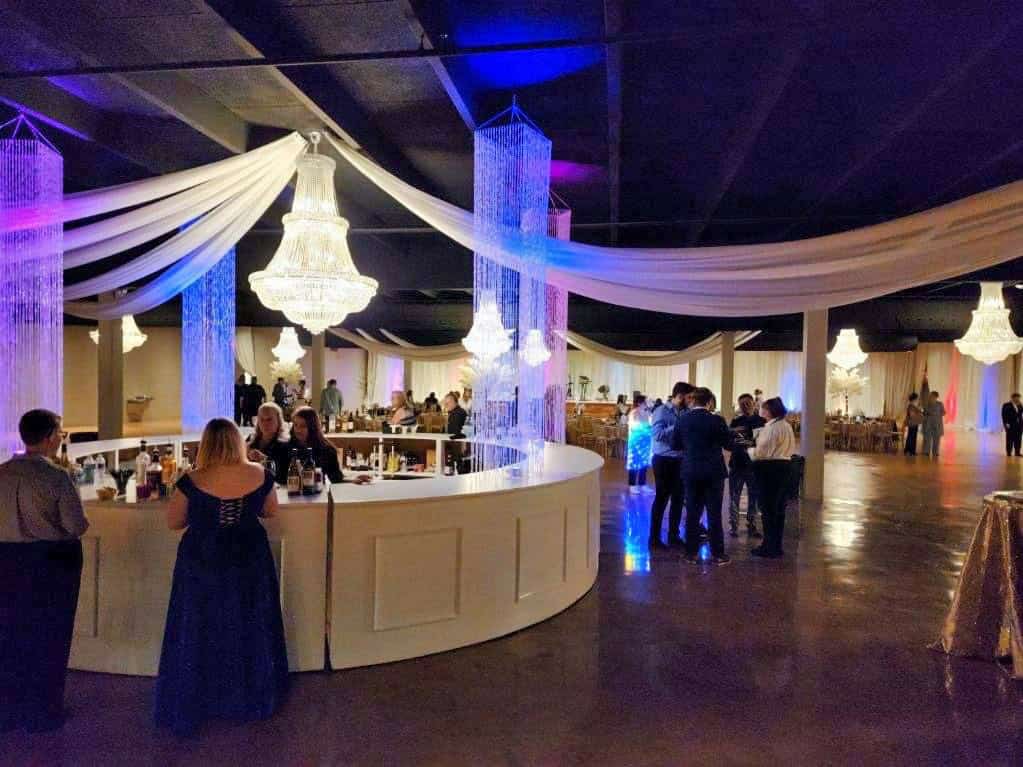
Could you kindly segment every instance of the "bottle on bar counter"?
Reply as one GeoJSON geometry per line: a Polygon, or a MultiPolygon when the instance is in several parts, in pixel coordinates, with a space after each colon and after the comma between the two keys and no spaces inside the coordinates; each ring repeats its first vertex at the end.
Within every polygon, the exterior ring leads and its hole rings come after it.
{"type": "Polygon", "coordinates": [[[353,414],[349,411],[346,423],[346,428],[345,426],[347,432],[352,433],[355,431],[353,414]]]}
{"type": "Polygon", "coordinates": [[[162,493],[161,491],[162,471],[161,460],[158,448],[154,447],[151,453],[150,459],[150,463],[148,467],[146,481],[149,486],[151,497],[161,497],[162,493]]]}
{"type": "Polygon", "coordinates": [[[151,460],[147,448],[147,444],[145,440],[141,440],[139,452],[135,460],[135,472],[134,477],[136,484],[136,494],[138,500],[146,500],[149,496],[148,471],[151,460]]]}
{"type": "Polygon", "coordinates": [[[316,490],[315,481],[316,465],[313,459],[313,450],[307,448],[301,471],[301,491],[302,495],[316,495],[316,490]]]}
{"type": "Polygon", "coordinates": [[[173,454],[173,447],[167,446],[160,461],[161,471],[161,496],[168,496],[175,482],[177,467],[177,462],[173,454]]]}
{"type": "Polygon", "coordinates": [[[291,451],[291,460],[287,476],[287,491],[289,496],[296,495],[300,495],[302,491],[302,486],[301,467],[298,458],[297,448],[291,451]]]}
{"type": "Polygon", "coordinates": [[[324,486],[324,473],[322,467],[318,464],[315,465],[315,493],[318,494],[322,493],[324,486]]]}

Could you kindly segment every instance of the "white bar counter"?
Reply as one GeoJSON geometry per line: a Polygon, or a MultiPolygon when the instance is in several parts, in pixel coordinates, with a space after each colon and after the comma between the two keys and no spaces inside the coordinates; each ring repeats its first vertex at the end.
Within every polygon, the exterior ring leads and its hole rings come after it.
{"type": "MultiPolygon", "coordinates": [[[[293,671],[325,669],[324,638],[328,639],[330,666],[339,669],[411,658],[485,641],[530,626],[568,608],[591,588],[598,573],[601,457],[582,448],[550,444],[544,448],[542,473],[523,479],[517,466],[461,476],[420,475],[415,479],[377,481],[370,485],[339,484],[317,497],[291,497],[279,489],[280,514],[266,523],[279,573],[289,664],[293,671]]],[[[102,502],[83,494],[91,527],[84,538],[85,564],[70,666],[76,669],[138,675],[156,674],[179,534],[166,529],[163,502],[102,502]]],[[[137,447],[138,440],[122,440],[118,444],[78,443],[71,456],[137,447]]],[[[447,440],[443,434],[385,435],[385,440],[447,440]]],[[[193,442],[199,435],[178,435],[146,441],[158,444],[193,442]]],[[[362,433],[335,437],[378,438],[380,434],[362,433]]]]}

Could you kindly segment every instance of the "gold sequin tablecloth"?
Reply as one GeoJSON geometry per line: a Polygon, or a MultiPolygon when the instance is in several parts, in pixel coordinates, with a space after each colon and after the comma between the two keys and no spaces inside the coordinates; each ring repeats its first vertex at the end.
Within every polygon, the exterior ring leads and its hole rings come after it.
{"type": "Polygon", "coordinates": [[[996,492],[983,499],[983,512],[965,560],[949,613],[946,617],[940,637],[934,648],[951,655],[991,660],[1012,659],[1012,677],[1023,680],[1023,588],[1021,564],[1023,556],[1023,492],[996,492]]]}

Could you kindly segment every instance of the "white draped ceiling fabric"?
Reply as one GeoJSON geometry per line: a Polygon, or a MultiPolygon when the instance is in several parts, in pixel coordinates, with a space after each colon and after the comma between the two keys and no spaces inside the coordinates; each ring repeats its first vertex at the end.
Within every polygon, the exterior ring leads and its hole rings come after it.
{"type": "Polygon", "coordinates": [[[305,150],[306,141],[295,133],[260,148],[216,163],[127,184],[65,196],[59,204],[0,212],[0,232],[16,231],[48,223],[64,223],[132,208],[127,212],[65,231],[64,271],[102,260],[172,232],[179,232],[128,263],[91,278],[64,286],[65,312],[92,319],[110,319],[149,310],[175,296],[215,265],[256,222],[293,176],[296,158],[305,150]],[[132,293],[102,304],[79,300],[121,288],[161,271],[159,276],[132,293]]]}
{"type": "MultiPolygon", "coordinates": [[[[1015,182],[947,205],[896,220],[835,235],[781,243],[690,248],[624,248],[602,247],[548,237],[545,241],[548,281],[572,292],[612,304],[669,313],[732,317],[802,312],[857,302],[988,267],[1017,257],[1023,250],[1023,182],[1015,182]]],[[[330,140],[340,154],[374,184],[428,224],[464,246],[509,266],[516,266],[524,245],[513,231],[496,240],[481,241],[473,227],[472,213],[412,187],[331,135],[330,140]]]]}
{"type": "MultiPolygon", "coordinates": [[[[715,333],[704,340],[682,350],[665,354],[639,354],[621,351],[600,344],[572,331],[567,331],[567,339],[570,344],[581,350],[627,364],[646,367],[657,366],[672,366],[691,363],[721,353],[722,349],[722,333],[715,333]]],[[[760,331],[744,331],[735,334],[735,346],[739,347],[758,335],[760,331]]]]}

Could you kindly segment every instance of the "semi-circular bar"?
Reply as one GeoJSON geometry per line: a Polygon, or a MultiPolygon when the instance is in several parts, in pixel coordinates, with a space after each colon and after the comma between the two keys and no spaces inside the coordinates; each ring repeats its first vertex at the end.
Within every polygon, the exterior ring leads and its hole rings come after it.
{"type": "MultiPolygon", "coordinates": [[[[328,640],[330,668],[340,669],[411,658],[481,642],[527,627],[561,612],[583,596],[594,583],[598,568],[600,508],[599,474],[603,461],[597,454],[576,447],[548,444],[543,449],[543,472],[523,478],[520,465],[460,476],[421,474],[410,481],[385,480],[370,485],[338,484],[318,496],[291,498],[279,489],[280,513],[266,524],[278,568],[290,670],[297,671],[325,669],[324,638],[328,640]]],[[[136,675],[156,675],[179,533],[166,529],[163,502],[151,501],[134,505],[98,501],[89,488],[82,492],[91,526],[83,540],[85,560],[70,668],[136,675]]],[[[73,444],[70,457],[137,448],[138,439],[73,444]]],[[[447,440],[442,434],[384,435],[385,441],[419,440],[436,442],[439,457],[447,440]]],[[[181,444],[196,442],[199,435],[173,435],[148,438],[149,445],[172,445],[179,454],[181,444]]],[[[351,440],[378,441],[380,433],[330,434],[336,445],[351,440]]]]}

